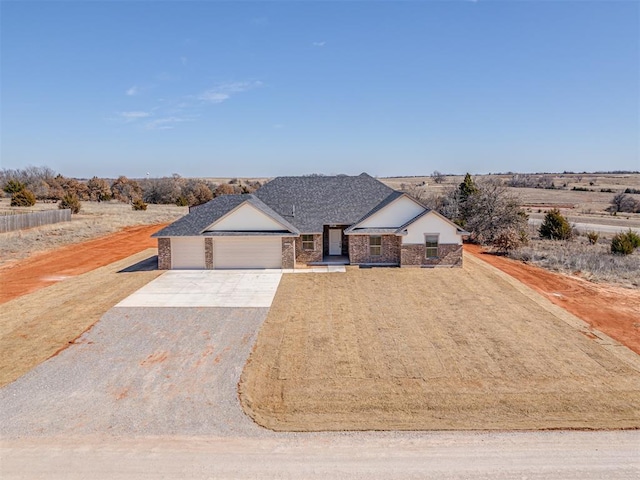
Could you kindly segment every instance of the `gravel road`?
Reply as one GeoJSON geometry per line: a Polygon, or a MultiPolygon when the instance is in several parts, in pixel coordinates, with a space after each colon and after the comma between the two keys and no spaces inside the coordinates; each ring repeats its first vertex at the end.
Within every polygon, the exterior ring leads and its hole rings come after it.
{"type": "Polygon", "coordinates": [[[60,435],[104,434],[117,436],[174,435],[259,435],[264,431],[244,415],[237,399],[237,382],[268,308],[114,308],[73,345],[0,391],[0,434],[6,438],[60,435]]]}
{"type": "Polygon", "coordinates": [[[517,480],[600,480],[604,479],[635,480],[640,477],[640,434],[636,431],[600,432],[502,432],[385,432],[290,435],[286,438],[217,438],[171,437],[106,440],[102,438],[19,440],[0,453],[3,458],[2,479],[56,480],[187,479],[276,479],[387,480],[400,479],[463,480],[517,480]]]}
{"type": "MultiPolygon", "coordinates": [[[[640,228],[636,227],[595,223],[574,222],[572,220],[570,224],[581,232],[587,232],[592,231],[609,234],[613,234],[630,230],[640,234],[640,228]]],[[[540,218],[529,218],[529,224],[536,226],[542,225],[543,219],[540,218]]]]}

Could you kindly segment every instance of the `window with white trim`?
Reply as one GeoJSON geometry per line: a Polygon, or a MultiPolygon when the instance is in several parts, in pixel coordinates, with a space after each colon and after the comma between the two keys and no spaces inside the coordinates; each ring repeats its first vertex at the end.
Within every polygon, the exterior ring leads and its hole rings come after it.
{"type": "Polygon", "coordinates": [[[425,234],[425,254],[426,258],[438,258],[438,250],[439,234],[425,234]]]}
{"type": "Polygon", "coordinates": [[[307,235],[301,235],[302,249],[302,250],[309,251],[314,251],[315,249],[314,237],[310,234],[305,234],[307,235]]]}
{"type": "Polygon", "coordinates": [[[382,237],[380,236],[370,236],[369,239],[369,251],[371,256],[378,256],[382,255],[382,237]]]}

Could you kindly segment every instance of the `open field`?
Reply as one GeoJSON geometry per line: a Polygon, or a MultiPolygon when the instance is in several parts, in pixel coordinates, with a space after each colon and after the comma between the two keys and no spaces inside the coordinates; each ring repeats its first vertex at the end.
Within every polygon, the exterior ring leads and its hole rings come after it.
{"type": "Polygon", "coordinates": [[[258,423],[271,429],[300,431],[343,430],[619,428],[640,428],[640,357],[497,270],[467,254],[464,269],[401,270],[397,269],[349,269],[345,275],[285,276],[238,387],[244,409],[258,423]]]}
{"type": "Polygon", "coordinates": [[[4,352],[0,358],[0,387],[8,384],[66,347],[101,318],[103,314],[117,303],[162,273],[156,269],[155,260],[156,250],[147,249],[139,253],[125,259],[60,282],[30,294],[25,295],[3,304],[0,310],[0,351],[4,352]],[[145,261],[139,268],[127,269],[130,265],[145,261]]]}
{"type": "Polygon", "coordinates": [[[527,244],[509,252],[511,258],[530,264],[534,264],[549,270],[580,277],[591,282],[616,284],[630,289],[640,289],[640,249],[629,255],[611,255],[611,242],[610,238],[613,234],[600,234],[600,238],[596,244],[590,244],[586,237],[578,237],[568,241],[540,239],[533,236],[527,244]]]}
{"type": "MultiPolygon", "coordinates": [[[[533,218],[542,218],[546,209],[557,208],[572,222],[596,223],[619,226],[621,229],[640,226],[640,214],[618,214],[616,217],[605,211],[614,195],[622,192],[627,188],[640,189],[640,174],[546,174],[556,187],[565,187],[561,189],[527,188],[509,187],[510,191],[520,197],[526,212],[533,218]],[[571,190],[576,187],[595,191],[571,190]],[[615,193],[601,191],[602,189],[612,189],[615,193]]],[[[398,190],[404,185],[418,185],[429,194],[438,194],[459,184],[463,180],[463,176],[447,176],[442,184],[436,184],[430,176],[420,176],[416,177],[399,177],[379,178],[386,184],[398,190]]],[[[498,178],[506,183],[513,175],[478,175],[475,179],[498,178]]]]}
{"type": "MultiPolygon", "coordinates": [[[[13,262],[30,256],[36,253],[106,235],[130,226],[143,225],[165,224],[173,221],[188,213],[188,208],[171,205],[149,205],[147,211],[133,211],[130,205],[118,202],[82,202],[82,209],[80,213],[72,216],[72,221],[43,226],[20,231],[9,232],[0,234],[0,267],[13,262]]],[[[57,203],[38,203],[31,209],[9,207],[9,198],[0,199],[0,210],[7,210],[24,212],[51,209],[57,209],[57,203]]]]}

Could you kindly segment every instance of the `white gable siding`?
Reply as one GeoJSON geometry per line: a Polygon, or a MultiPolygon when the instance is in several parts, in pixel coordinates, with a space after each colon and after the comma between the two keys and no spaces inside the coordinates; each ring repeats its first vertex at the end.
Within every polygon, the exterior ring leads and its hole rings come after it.
{"type": "Polygon", "coordinates": [[[406,196],[400,197],[371,216],[358,224],[358,228],[387,228],[400,227],[413,218],[425,210],[424,208],[406,196]]]}
{"type": "Polygon", "coordinates": [[[285,230],[285,227],[251,205],[245,203],[235,210],[231,212],[217,222],[207,228],[206,231],[272,231],[285,230]]]}
{"type": "Polygon", "coordinates": [[[457,228],[453,226],[432,212],[423,216],[407,227],[407,235],[402,237],[402,244],[420,244],[424,243],[424,233],[431,234],[439,233],[439,244],[462,244],[462,237],[457,232],[457,228]]]}

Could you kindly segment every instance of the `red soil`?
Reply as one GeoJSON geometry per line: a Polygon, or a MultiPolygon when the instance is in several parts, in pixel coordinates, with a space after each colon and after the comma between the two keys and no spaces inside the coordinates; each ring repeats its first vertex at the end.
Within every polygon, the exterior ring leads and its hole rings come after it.
{"type": "Polygon", "coordinates": [[[50,285],[67,277],[82,274],[125,258],[148,248],[157,247],[157,240],[150,238],[150,235],[161,229],[166,224],[129,227],[119,232],[95,239],[39,253],[25,260],[5,266],[0,267],[0,304],[50,285]]]}
{"type": "Polygon", "coordinates": [[[608,285],[595,284],[579,278],[551,272],[535,266],[525,264],[506,258],[483,252],[481,247],[474,245],[464,245],[465,251],[490,264],[520,281],[541,294],[555,304],[563,308],[586,322],[594,328],[606,334],[640,354],[640,290],[634,290],[608,285]]]}

